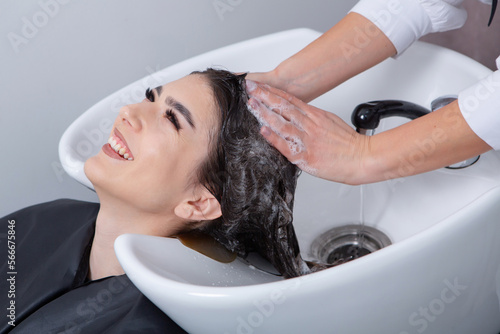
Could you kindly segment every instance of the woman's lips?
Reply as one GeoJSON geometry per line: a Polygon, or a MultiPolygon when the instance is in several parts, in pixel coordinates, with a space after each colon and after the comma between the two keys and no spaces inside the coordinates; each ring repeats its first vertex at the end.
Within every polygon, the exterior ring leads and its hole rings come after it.
{"type": "Polygon", "coordinates": [[[123,161],[129,161],[123,157],[116,152],[111,146],[109,143],[107,143],[103,145],[102,149],[105,154],[114,159],[120,160],[123,161]]]}
{"type": "Polygon", "coordinates": [[[103,145],[103,151],[109,156],[116,159],[132,161],[134,160],[132,153],[128,147],[126,142],[123,136],[119,130],[115,128],[108,140],[108,144],[103,145]]]}

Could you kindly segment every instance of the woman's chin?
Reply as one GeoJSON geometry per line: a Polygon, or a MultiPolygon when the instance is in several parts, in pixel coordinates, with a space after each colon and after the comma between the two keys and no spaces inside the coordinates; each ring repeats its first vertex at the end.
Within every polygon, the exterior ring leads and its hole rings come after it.
{"type": "Polygon", "coordinates": [[[86,176],[92,184],[93,185],[95,190],[97,191],[97,189],[102,182],[99,182],[106,178],[105,177],[102,173],[102,168],[98,168],[100,164],[98,155],[88,158],[84,164],[84,172],[86,176]]]}
{"type": "Polygon", "coordinates": [[[102,151],[97,154],[97,155],[90,158],[84,163],[84,173],[92,184],[95,191],[101,202],[104,200],[108,203],[109,199],[118,200],[127,200],[126,194],[132,194],[133,192],[126,188],[120,180],[118,176],[112,172],[108,162],[106,161],[107,157],[104,157],[102,151]]]}

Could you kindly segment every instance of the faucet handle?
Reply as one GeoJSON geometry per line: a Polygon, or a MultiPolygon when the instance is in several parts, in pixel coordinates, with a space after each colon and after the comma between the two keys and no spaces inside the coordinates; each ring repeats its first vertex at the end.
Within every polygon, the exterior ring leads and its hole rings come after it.
{"type": "Polygon", "coordinates": [[[449,104],[457,99],[459,97],[456,95],[444,95],[434,99],[431,103],[431,110],[434,111],[435,111],[449,104]]]}
{"type": "Polygon", "coordinates": [[[351,116],[351,121],[356,128],[356,132],[367,135],[373,135],[376,128],[379,126],[380,120],[389,117],[396,116],[405,117],[411,119],[415,119],[430,112],[431,111],[415,103],[399,100],[382,100],[378,101],[372,101],[358,105],[354,110],[351,116]]]}

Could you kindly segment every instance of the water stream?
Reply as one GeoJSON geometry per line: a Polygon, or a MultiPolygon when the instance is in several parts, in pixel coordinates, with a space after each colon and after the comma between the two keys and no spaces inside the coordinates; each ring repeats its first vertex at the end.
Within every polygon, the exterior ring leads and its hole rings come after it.
{"type": "Polygon", "coordinates": [[[364,240],[365,236],[365,220],[364,213],[365,209],[364,205],[365,189],[366,185],[360,185],[360,210],[359,223],[361,226],[359,236],[358,245],[359,249],[363,249],[364,240]]]}

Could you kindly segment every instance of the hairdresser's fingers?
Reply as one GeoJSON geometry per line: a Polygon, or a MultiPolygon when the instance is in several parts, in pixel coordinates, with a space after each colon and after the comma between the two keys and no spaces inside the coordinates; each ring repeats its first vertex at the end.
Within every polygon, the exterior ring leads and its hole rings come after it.
{"type": "Polygon", "coordinates": [[[259,84],[258,82],[258,86],[276,96],[280,97],[285,100],[294,105],[298,108],[300,109],[305,106],[308,104],[304,102],[295,96],[288,93],[273,86],[271,86],[267,84],[259,84]]]}
{"type": "Polygon", "coordinates": [[[314,176],[325,178],[326,173],[318,172],[318,170],[310,160],[315,155],[308,151],[308,146],[313,151],[315,148],[307,144],[312,139],[305,133],[301,131],[300,136],[283,136],[283,134],[274,132],[270,127],[263,126],[260,131],[263,137],[293,164],[297,165],[301,170],[314,176]]]}
{"type": "MultiPolygon", "coordinates": [[[[294,105],[296,109],[288,109],[294,111],[298,111],[302,114],[295,113],[287,117],[289,118],[293,118],[297,120],[306,127],[312,122],[313,126],[321,124],[326,118],[330,118],[330,116],[334,114],[312,106],[296,97],[286,92],[271,86],[266,85],[262,85],[262,89],[267,91],[269,95],[273,95],[278,96],[288,101],[289,103],[294,105]]],[[[287,116],[286,113],[282,116],[287,116]]]]}
{"type": "Polygon", "coordinates": [[[304,171],[311,174],[316,175],[316,171],[308,162],[308,155],[306,142],[311,142],[309,135],[303,131],[300,127],[285,119],[271,110],[261,102],[252,97],[248,102],[251,111],[264,126],[261,129],[261,133],[265,139],[290,161],[295,164],[304,171]]]}
{"type": "Polygon", "coordinates": [[[247,92],[249,96],[260,101],[260,102],[264,104],[270,109],[286,118],[288,120],[290,119],[280,112],[282,108],[289,108],[289,102],[278,96],[269,92],[265,85],[250,80],[246,80],[246,86],[247,92]]]}
{"type": "Polygon", "coordinates": [[[248,101],[248,105],[250,110],[259,121],[260,123],[269,127],[278,134],[283,137],[298,136],[301,129],[278,114],[274,112],[268,107],[260,101],[252,97],[248,101]]]}
{"type": "MultiPolygon", "coordinates": [[[[309,114],[314,114],[317,119],[316,123],[311,121],[302,130],[290,123],[290,127],[281,126],[281,130],[276,131],[270,123],[270,127],[274,133],[265,128],[261,129],[261,134],[290,161],[309,174],[333,181],[347,183],[351,182],[356,178],[355,173],[360,164],[360,158],[369,146],[361,135],[336,115],[309,105],[304,109],[309,114]]],[[[268,114],[275,114],[268,110],[268,114]]]]}
{"type": "Polygon", "coordinates": [[[263,126],[260,132],[264,138],[284,156],[293,163],[293,161],[296,157],[294,153],[292,152],[291,147],[291,143],[280,135],[275,132],[271,128],[267,126],[263,126]]]}
{"type": "Polygon", "coordinates": [[[361,166],[362,157],[370,147],[368,137],[359,134],[338,116],[334,114],[307,104],[286,93],[264,85],[254,85],[251,99],[260,103],[259,116],[269,126],[261,128],[261,134],[290,161],[309,174],[336,182],[349,183],[355,183],[358,177],[359,166],[361,166]],[[282,108],[281,112],[277,113],[275,107],[272,112],[267,105],[272,105],[279,98],[286,101],[291,108],[282,108]]]}
{"type": "MultiPolygon", "coordinates": [[[[319,128],[326,128],[328,123],[332,127],[340,128],[344,131],[351,132],[352,128],[336,115],[330,112],[317,108],[302,101],[294,96],[273,87],[265,86],[264,88],[270,93],[286,99],[296,107],[303,115],[300,119],[305,131],[311,134],[316,133],[319,128]]],[[[295,115],[291,115],[288,119],[299,118],[295,115]]],[[[282,114],[285,118],[286,114],[282,114]]]]}
{"type": "Polygon", "coordinates": [[[248,80],[247,81],[247,90],[250,96],[258,100],[274,112],[280,115],[285,119],[289,121],[301,129],[310,121],[307,118],[306,113],[296,105],[300,103],[305,106],[308,105],[291,95],[277,89],[248,80]]]}
{"type": "Polygon", "coordinates": [[[346,130],[351,128],[336,115],[327,111],[314,107],[287,93],[278,89],[265,85],[257,84],[257,87],[253,90],[258,93],[257,97],[262,97],[261,102],[266,105],[272,110],[277,113],[300,129],[305,131],[311,135],[313,135],[321,129],[326,127],[326,124],[335,125],[336,127],[340,127],[346,130]],[[278,108],[274,105],[278,102],[282,104],[278,108]]]}

